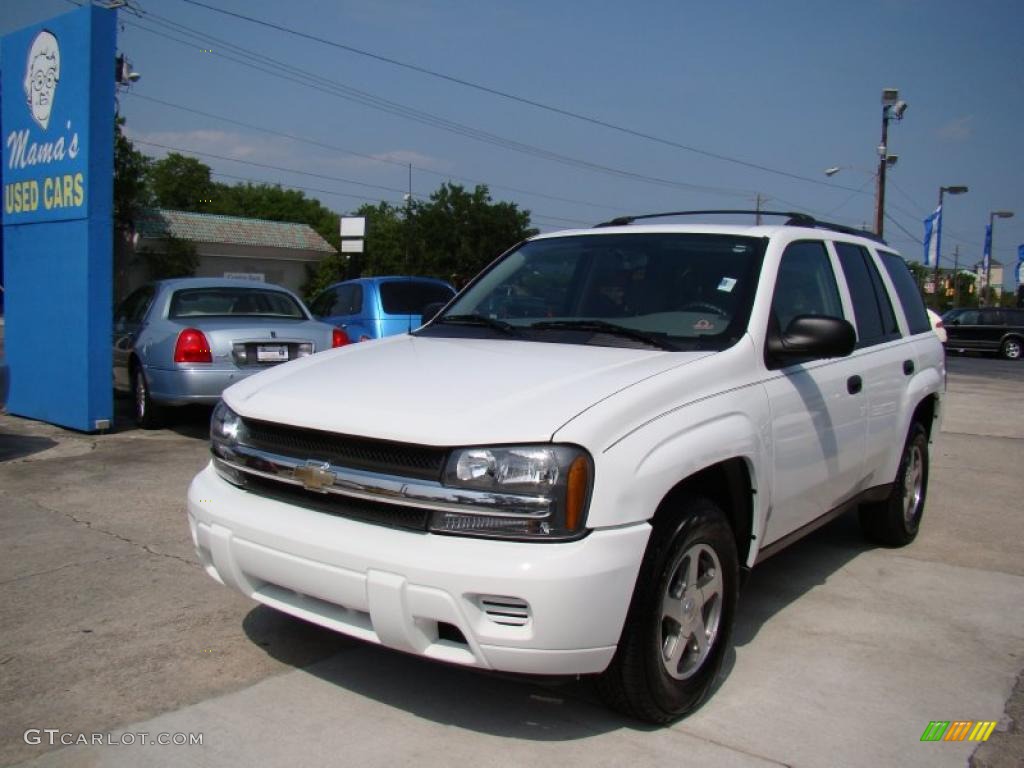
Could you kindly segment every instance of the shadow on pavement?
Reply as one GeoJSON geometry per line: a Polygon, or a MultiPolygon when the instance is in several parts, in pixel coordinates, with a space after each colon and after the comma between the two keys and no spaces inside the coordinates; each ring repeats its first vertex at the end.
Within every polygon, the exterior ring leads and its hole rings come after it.
{"type": "Polygon", "coordinates": [[[598,700],[591,680],[543,679],[500,675],[436,662],[356,640],[352,640],[261,606],[249,613],[242,625],[251,639],[273,657],[354,694],[432,722],[496,736],[543,741],[569,741],[619,729],[656,730],[606,710],[598,700]],[[306,666],[302,663],[333,648],[334,654],[306,666]]]}
{"type": "Polygon", "coordinates": [[[0,462],[23,458],[49,449],[59,444],[50,438],[0,433],[0,462]]]}
{"type": "Polygon", "coordinates": [[[753,641],[764,623],[812,589],[825,583],[828,577],[860,554],[875,548],[861,533],[856,513],[849,513],[838,518],[755,567],[740,594],[732,644],[741,647],[753,641]]]}
{"type": "MultiPolygon", "coordinates": [[[[593,678],[540,678],[494,674],[432,661],[344,637],[260,605],[246,616],[243,625],[249,638],[276,659],[361,696],[435,722],[499,736],[545,741],[574,740],[617,729],[657,730],[605,709],[595,689],[593,678]]],[[[861,553],[872,548],[861,535],[855,516],[846,514],[759,566],[741,593],[733,639],[734,646],[743,646],[753,641],[764,623],[861,553]]],[[[714,690],[720,688],[736,663],[735,647],[729,647],[714,690]]]]}
{"type": "MultiPolygon", "coordinates": [[[[209,421],[213,406],[197,405],[189,405],[164,409],[164,428],[185,437],[204,440],[209,439],[209,421]]],[[[146,432],[136,425],[134,417],[134,404],[130,397],[118,397],[114,401],[114,424],[111,433],[146,432]]]]}

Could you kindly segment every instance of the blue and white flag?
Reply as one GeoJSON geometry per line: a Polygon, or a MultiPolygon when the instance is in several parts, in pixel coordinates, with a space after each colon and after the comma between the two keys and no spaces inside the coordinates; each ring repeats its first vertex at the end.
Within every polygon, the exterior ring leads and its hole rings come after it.
{"type": "Polygon", "coordinates": [[[983,271],[987,274],[990,268],[991,256],[992,232],[992,226],[990,224],[986,226],[984,244],[982,266],[983,271]]]}
{"type": "Polygon", "coordinates": [[[942,209],[940,205],[931,215],[924,220],[924,257],[923,261],[925,266],[929,266],[938,263],[940,253],[941,231],[941,215],[942,209]]]}
{"type": "Polygon", "coordinates": [[[1024,283],[1024,244],[1018,245],[1018,261],[1016,267],[1016,278],[1018,286],[1024,283]]]}

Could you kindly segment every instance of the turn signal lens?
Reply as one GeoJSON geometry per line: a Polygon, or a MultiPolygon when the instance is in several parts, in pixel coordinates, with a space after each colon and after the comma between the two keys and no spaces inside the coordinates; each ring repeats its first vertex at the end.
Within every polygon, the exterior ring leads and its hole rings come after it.
{"type": "Polygon", "coordinates": [[[351,342],[345,331],[339,328],[334,328],[332,332],[332,348],[335,348],[347,345],[351,342]]]}
{"type": "Polygon", "coordinates": [[[579,456],[573,462],[568,472],[566,494],[566,509],[565,528],[570,531],[576,531],[582,522],[589,486],[589,461],[583,456],[579,456]]]}
{"type": "Polygon", "coordinates": [[[210,346],[203,332],[194,328],[187,328],[180,333],[177,339],[173,358],[175,363],[212,363],[212,354],[210,346]]]}

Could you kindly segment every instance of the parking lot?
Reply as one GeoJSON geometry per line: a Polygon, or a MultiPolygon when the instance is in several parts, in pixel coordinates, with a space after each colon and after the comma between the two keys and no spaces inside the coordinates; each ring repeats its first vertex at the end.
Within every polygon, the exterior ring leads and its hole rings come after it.
{"type": "MultiPolygon", "coordinates": [[[[172,428],[148,433],[124,426],[107,435],[89,436],[1,414],[0,423],[0,763],[56,766],[99,765],[520,765],[546,763],[605,765],[964,766],[976,744],[919,741],[931,720],[999,720],[997,731],[974,757],[979,765],[1024,765],[1024,735],[1012,732],[1007,706],[1021,708],[1022,691],[1010,698],[1024,665],[1024,528],[1020,467],[1024,466],[1024,363],[956,356],[950,359],[944,426],[932,449],[929,495],[921,536],[906,550],[884,550],[865,543],[852,516],[837,520],[759,567],[742,592],[735,635],[716,694],[695,715],[664,729],[642,726],[604,710],[587,679],[556,684],[472,673],[360,643],[261,607],[212,581],[195,562],[184,513],[185,486],[207,460],[206,409],[187,410],[172,428]],[[72,734],[202,733],[202,745],[121,745],[67,746],[25,743],[28,728],[72,734]]],[[[128,403],[118,403],[121,424],[128,424],[128,403]]]]}

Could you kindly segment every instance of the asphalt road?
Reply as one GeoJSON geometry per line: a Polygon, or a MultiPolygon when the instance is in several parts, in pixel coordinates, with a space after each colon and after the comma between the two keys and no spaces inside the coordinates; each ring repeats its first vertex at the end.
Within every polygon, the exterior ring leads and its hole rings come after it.
{"type": "Polygon", "coordinates": [[[206,461],[206,409],[187,411],[172,429],[149,433],[125,428],[104,436],[87,436],[0,414],[0,764],[59,766],[215,765],[496,766],[553,763],[594,766],[635,765],[955,766],[970,760],[975,744],[919,741],[931,720],[998,720],[997,732],[974,756],[977,765],[1024,765],[1020,708],[1024,693],[1010,697],[1024,663],[1024,543],[1020,469],[1024,464],[1024,363],[951,357],[944,427],[932,449],[931,482],[922,533],[912,547],[893,551],[868,546],[850,517],[825,527],[757,569],[741,596],[735,639],[714,697],[692,717],[666,728],[649,728],[611,714],[598,703],[589,680],[553,685],[468,672],[353,641],[261,607],[210,580],[195,563],[184,514],[184,492],[189,479],[206,461]],[[67,738],[108,732],[124,744],[60,747],[42,729],[57,729],[67,738]],[[203,745],[140,745],[140,732],[202,734],[203,745]],[[39,729],[39,744],[25,743],[27,729],[39,729]]]}

